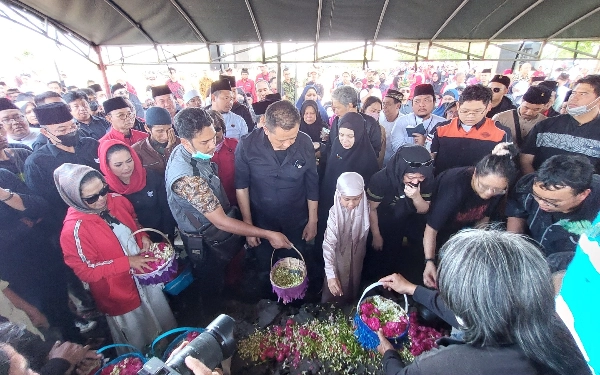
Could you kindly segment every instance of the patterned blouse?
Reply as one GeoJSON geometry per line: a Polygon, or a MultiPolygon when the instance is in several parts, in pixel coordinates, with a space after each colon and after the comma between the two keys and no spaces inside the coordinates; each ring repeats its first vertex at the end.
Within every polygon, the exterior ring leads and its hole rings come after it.
{"type": "Polygon", "coordinates": [[[176,181],[173,185],[173,189],[174,193],[186,200],[196,208],[203,215],[214,211],[221,205],[218,199],[214,194],[206,180],[198,176],[184,176],[176,181]]]}

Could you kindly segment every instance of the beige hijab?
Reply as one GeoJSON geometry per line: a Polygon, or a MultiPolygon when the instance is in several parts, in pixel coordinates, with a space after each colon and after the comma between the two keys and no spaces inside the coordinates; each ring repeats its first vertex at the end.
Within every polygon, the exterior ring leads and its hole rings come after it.
{"type": "MultiPolygon", "coordinates": [[[[336,238],[352,238],[352,243],[357,245],[361,237],[362,237],[368,232],[369,226],[369,208],[364,188],[364,180],[362,176],[355,172],[345,172],[340,175],[337,181],[334,203],[333,207],[336,213],[338,233],[336,238]],[[358,206],[351,210],[346,209],[340,202],[341,196],[353,197],[361,195],[362,198],[358,206]]],[[[344,245],[339,249],[342,254],[345,250],[344,245]]]]}

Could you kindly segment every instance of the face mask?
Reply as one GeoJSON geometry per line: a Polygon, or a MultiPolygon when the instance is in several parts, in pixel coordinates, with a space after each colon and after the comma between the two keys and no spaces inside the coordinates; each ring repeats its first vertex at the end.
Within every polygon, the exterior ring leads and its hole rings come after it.
{"type": "Polygon", "coordinates": [[[567,107],[567,112],[572,116],[579,116],[587,114],[589,112],[597,106],[597,104],[593,105],[590,109],[586,108],[591,104],[597,101],[600,97],[598,97],[593,101],[589,104],[572,108],[567,107]]]}
{"type": "Polygon", "coordinates": [[[56,136],[62,145],[68,147],[72,147],[76,145],[78,143],[79,139],[79,134],[77,130],[70,133],[64,135],[58,136],[56,136]]]}
{"type": "Polygon", "coordinates": [[[97,111],[99,106],[99,105],[98,101],[90,101],[89,104],[90,110],[93,112],[97,111]]]}
{"type": "Polygon", "coordinates": [[[370,89],[372,89],[374,85],[368,85],[367,87],[370,89]]]}
{"type": "Polygon", "coordinates": [[[192,154],[192,158],[200,160],[210,160],[213,156],[214,155],[205,154],[200,152],[196,150],[195,153],[192,154]]]}

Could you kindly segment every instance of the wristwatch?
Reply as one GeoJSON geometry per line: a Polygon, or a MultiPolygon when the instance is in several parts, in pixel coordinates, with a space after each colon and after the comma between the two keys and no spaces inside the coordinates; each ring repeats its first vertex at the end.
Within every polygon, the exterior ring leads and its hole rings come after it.
{"type": "Polygon", "coordinates": [[[9,189],[5,189],[5,191],[9,193],[9,196],[8,197],[4,199],[0,199],[0,202],[5,202],[13,198],[14,197],[14,193],[9,189]]]}
{"type": "Polygon", "coordinates": [[[427,265],[428,262],[433,262],[435,266],[435,259],[433,258],[427,258],[424,260],[424,264],[427,265]]]}

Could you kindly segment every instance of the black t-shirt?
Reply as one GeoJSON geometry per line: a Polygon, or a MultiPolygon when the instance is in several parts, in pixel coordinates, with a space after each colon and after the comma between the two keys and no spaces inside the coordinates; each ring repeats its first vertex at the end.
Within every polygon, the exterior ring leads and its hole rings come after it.
{"type": "Polygon", "coordinates": [[[471,185],[471,181],[474,171],[474,167],[462,167],[446,170],[436,177],[431,206],[429,210],[427,224],[431,227],[439,232],[454,233],[463,228],[472,226],[485,217],[489,217],[503,196],[496,196],[488,200],[482,199],[473,189],[471,185]]]}
{"type": "Polygon", "coordinates": [[[549,118],[537,123],[528,135],[522,149],[522,153],[534,155],[533,167],[537,170],[543,162],[555,155],[567,154],[570,155],[582,155],[588,157],[595,168],[596,173],[600,173],[600,118],[597,118],[585,124],[580,125],[572,116],[567,114],[549,118]]]}
{"type": "Polygon", "coordinates": [[[516,185],[507,202],[506,213],[507,217],[514,217],[526,219],[531,237],[539,243],[547,255],[556,252],[575,251],[580,234],[570,232],[569,228],[573,223],[582,221],[591,224],[600,210],[600,176],[594,175],[590,194],[577,209],[569,213],[549,212],[541,210],[538,203],[532,194],[532,188],[534,181],[534,173],[522,177],[516,185]]]}
{"type": "Polygon", "coordinates": [[[287,155],[287,149],[285,150],[274,150],[275,152],[276,157],[280,165],[281,164],[284,162],[284,161],[287,155]]]}
{"type": "MultiPolygon", "coordinates": [[[[144,227],[156,229],[168,235],[174,235],[175,222],[169,209],[164,181],[157,173],[151,170],[147,170],[146,181],[146,186],[136,193],[125,195],[128,200],[132,203],[139,222],[144,227]]],[[[162,236],[152,232],[148,232],[153,242],[159,242],[163,241],[162,236]]]]}
{"type": "MultiPolygon", "coordinates": [[[[367,196],[368,200],[381,203],[377,210],[388,210],[393,211],[395,217],[400,219],[417,212],[412,199],[406,197],[403,192],[396,190],[387,177],[385,168],[374,174],[370,179],[367,191],[367,196]]],[[[433,186],[433,179],[425,179],[420,185],[420,193],[424,200],[431,201],[433,186]]]]}

